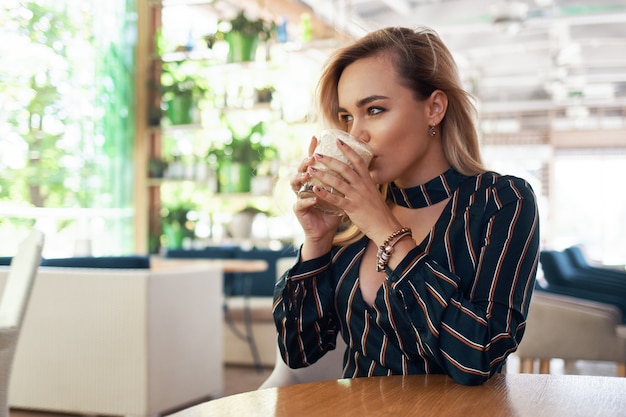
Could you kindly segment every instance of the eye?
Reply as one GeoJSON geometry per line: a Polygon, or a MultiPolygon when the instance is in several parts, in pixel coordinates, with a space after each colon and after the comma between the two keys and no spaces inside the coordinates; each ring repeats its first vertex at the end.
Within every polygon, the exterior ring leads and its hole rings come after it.
{"type": "Polygon", "coordinates": [[[382,113],[386,110],[384,108],[375,106],[374,106],[367,108],[367,114],[371,116],[374,116],[382,113]]]}
{"type": "Polygon", "coordinates": [[[353,119],[353,118],[350,114],[344,113],[340,113],[338,116],[340,122],[345,125],[349,124],[353,119]]]}

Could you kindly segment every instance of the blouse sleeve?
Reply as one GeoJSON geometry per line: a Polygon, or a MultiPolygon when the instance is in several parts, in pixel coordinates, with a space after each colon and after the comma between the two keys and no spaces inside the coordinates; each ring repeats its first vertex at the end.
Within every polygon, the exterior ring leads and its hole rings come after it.
{"type": "Polygon", "coordinates": [[[508,177],[489,188],[481,221],[476,225],[464,218],[463,250],[459,249],[458,234],[454,243],[446,242],[446,250],[449,254],[460,253],[465,261],[449,262],[452,267],[446,269],[436,262],[419,246],[406,256],[394,270],[387,269],[388,278],[383,285],[383,296],[377,300],[377,308],[385,310],[392,320],[398,343],[405,352],[427,357],[458,383],[469,385],[481,384],[500,369],[509,353],[515,351],[522,337],[538,263],[539,239],[539,220],[534,192],[524,180],[508,177]],[[469,280],[463,280],[453,271],[461,268],[472,269],[474,276],[469,280]]]}
{"type": "Polygon", "coordinates": [[[277,283],[274,292],[273,316],[278,332],[278,345],[284,362],[291,368],[299,368],[307,366],[315,362],[328,351],[334,349],[338,330],[338,323],[334,310],[334,289],[332,285],[331,266],[331,253],[322,257],[302,262],[298,260],[294,267],[284,273],[277,283]]]}

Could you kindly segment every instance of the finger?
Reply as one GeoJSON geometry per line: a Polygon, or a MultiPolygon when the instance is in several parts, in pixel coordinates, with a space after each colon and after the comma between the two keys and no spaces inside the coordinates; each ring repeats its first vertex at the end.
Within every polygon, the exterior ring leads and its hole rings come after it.
{"type": "Polygon", "coordinates": [[[350,183],[352,178],[354,181],[358,176],[354,170],[347,164],[337,159],[327,155],[315,154],[313,157],[315,161],[320,163],[327,168],[325,169],[319,169],[314,164],[308,167],[307,171],[311,177],[319,178],[322,183],[335,186],[335,183],[327,181],[340,181],[350,183]]]}
{"type": "Polygon", "coordinates": [[[364,160],[356,151],[339,139],[337,139],[337,146],[350,162],[356,172],[360,172],[368,168],[368,167],[364,160]]]}
{"type": "Polygon", "coordinates": [[[345,204],[347,201],[344,195],[332,187],[325,188],[318,186],[314,186],[313,191],[318,197],[319,201],[318,205],[324,202],[324,212],[330,215],[335,216],[342,216],[345,212],[345,204]]]}
{"type": "Polygon", "coordinates": [[[290,186],[292,190],[296,193],[298,193],[302,188],[305,183],[311,178],[309,173],[305,171],[306,172],[299,172],[291,178],[290,182],[290,186]]]}
{"type": "Polygon", "coordinates": [[[314,152],[318,142],[318,140],[316,136],[313,136],[309,144],[308,153],[310,155],[312,155],[314,152]]]}
{"type": "Polygon", "coordinates": [[[302,159],[298,166],[298,171],[301,172],[305,172],[308,166],[312,164],[313,157],[306,157],[302,159]]]}
{"type": "Polygon", "coordinates": [[[313,208],[318,201],[318,196],[311,196],[313,197],[300,198],[296,200],[293,206],[294,213],[299,214],[304,214],[309,210],[313,208]]]}

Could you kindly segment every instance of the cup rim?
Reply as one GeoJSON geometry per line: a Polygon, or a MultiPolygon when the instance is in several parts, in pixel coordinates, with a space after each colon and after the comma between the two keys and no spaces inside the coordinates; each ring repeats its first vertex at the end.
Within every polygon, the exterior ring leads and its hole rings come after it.
{"type": "Polygon", "coordinates": [[[322,135],[333,134],[337,134],[337,136],[341,136],[343,140],[346,136],[350,142],[349,146],[353,148],[355,147],[351,145],[358,146],[362,151],[367,153],[370,158],[373,156],[373,152],[371,148],[365,142],[361,141],[354,136],[347,132],[343,130],[336,128],[322,128],[316,136],[319,142],[322,135]]]}

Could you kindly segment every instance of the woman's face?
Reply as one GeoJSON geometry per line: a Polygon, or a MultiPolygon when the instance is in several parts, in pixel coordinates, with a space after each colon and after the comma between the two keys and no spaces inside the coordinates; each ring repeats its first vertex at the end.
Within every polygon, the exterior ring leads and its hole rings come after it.
{"type": "Polygon", "coordinates": [[[338,82],[339,117],[345,129],[360,140],[369,144],[373,151],[374,157],[370,166],[370,173],[374,181],[379,184],[395,181],[398,186],[405,187],[418,185],[442,173],[448,166],[444,156],[439,133],[434,138],[428,135],[429,122],[438,123],[441,119],[432,117],[434,103],[432,97],[418,102],[414,96],[414,92],[400,83],[389,55],[377,55],[357,60],[346,67],[338,82]]]}

